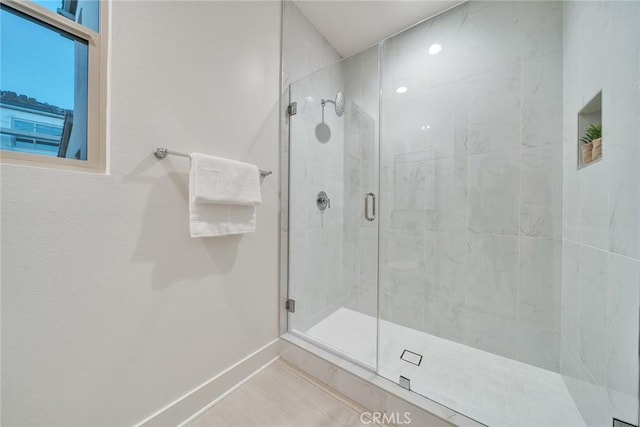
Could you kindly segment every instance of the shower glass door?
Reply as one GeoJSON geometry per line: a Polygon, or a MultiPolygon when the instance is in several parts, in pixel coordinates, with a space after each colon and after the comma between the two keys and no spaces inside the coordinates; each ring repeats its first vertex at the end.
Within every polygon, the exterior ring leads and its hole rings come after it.
{"type": "Polygon", "coordinates": [[[414,391],[489,425],[582,425],[582,419],[560,374],[561,219],[562,157],[562,4],[550,2],[467,2],[384,41],[381,50],[381,150],[380,293],[379,374],[393,381],[406,384],[414,391]],[[531,51],[544,41],[546,51],[531,51]]]}
{"type": "Polygon", "coordinates": [[[626,200],[638,200],[638,22],[639,2],[470,1],[460,5],[381,42],[380,217],[378,374],[487,425],[579,426],[612,424],[613,417],[634,424],[638,414],[638,295],[640,263],[626,256],[633,252],[606,237],[618,227],[638,249],[638,227],[622,226],[621,217],[638,218],[637,208],[626,200]],[[607,130],[609,164],[598,163],[576,172],[577,114],[600,89],[603,99],[601,125],[607,130]],[[614,52],[605,69],[625,69],[630,78],[620,81],[617,74],[608,81],[602,69],[590,67],[592,45],[597,52],[614,52]],[[596,31],[581,31],[593,21],[617,23],[596,31]],[[626,202],[607,205],[613,194],[626,202]],[[563,242],[563,190],[566,210],[563,242]],[[614,101],[625,92],[628,101],[614,101]]]}
{"type": "Polygon", "coordinates": [[[295,312],[289,313],[288,328],[290,332],[372,369],[376,368],[377,318],[378,230],[377,226],[378,164],[378,51],[376,47],[318,71],[290,85],[290,102],[296,106],[296,114],[289,117],[289,299],[295,300],[295,312]]]}
{"type": "Polygon", "coordinates": [[[289,298],[295,300],[295,312],[288,315],[289,332],[372,369],[385,378],[486,425],[609,426],[614,418],[633,424],[638,418],[638,356],[640,272],[638,221],[638,144],[639,2],[479,1],[463,3],[382,41],[379,45],[306,77],[290,86],[290,101],[297,104],[297,113],[289,118],[289,298]],[[578,113],[601,89],[602,117],[590,110],[589,120],[602,120],[604,153],[602,159],[577,171],[578,113]]]}

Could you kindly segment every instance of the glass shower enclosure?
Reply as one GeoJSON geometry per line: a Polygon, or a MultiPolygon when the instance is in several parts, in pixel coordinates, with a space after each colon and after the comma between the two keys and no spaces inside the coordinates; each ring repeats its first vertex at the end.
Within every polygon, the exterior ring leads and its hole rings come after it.
{"type": "Polygon", "coordinates": [[[462,4],[384,40],[377,45],[292,83],[287,94],[296,114],[289,117],[288,297],[295,301],[295,311],[288,314],[289,332],[369,369],[386,378],[487,425],[610,425],[614,418],[634,424],[638,423],[638,324],[640,297],[640,143],[638,128],[640,113],[640,2],[503,2],[475,1],[462,4]],[[578,112],[601,92],[602,160],[578,169],[578,112]],[[594,51],[606,58],[605,65],[592,65],[594,51]]]}
{"type": "Polygon", "coordinates": [[[377,47],[323,69],[289,86],[290,100],[296,107],[296,114],[290,118],[289,223],[289,296],[296,301],[296,310],[289,318],[289,328],[322,345],[339,352],[353,361],[372,369],[376,367],[378,259],[377,196],[378,192],[378,51],[377,47]],[[344,112],[338,107],[339,93],[348,94],[344,100],[344,112]]]}

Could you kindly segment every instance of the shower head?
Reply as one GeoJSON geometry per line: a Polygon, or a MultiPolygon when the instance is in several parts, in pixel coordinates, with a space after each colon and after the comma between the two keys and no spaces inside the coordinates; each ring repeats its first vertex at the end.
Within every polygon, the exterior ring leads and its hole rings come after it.
{"type": "Polygon", "coordinates": [[[335,100],[329,100],[321,99],[321,104],[324,109],[325,104],[328,103],[333,103],[335,107],[335,111],[337,116],[340,117],[344,114],[345,108],[345,97],[343,92],[339,91],[336,95],[335,100]]]}

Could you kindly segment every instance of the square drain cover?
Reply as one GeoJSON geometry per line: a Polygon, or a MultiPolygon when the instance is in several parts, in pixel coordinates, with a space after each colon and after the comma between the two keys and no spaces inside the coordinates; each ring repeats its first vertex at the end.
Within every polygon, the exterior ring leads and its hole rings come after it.
{"type": "Polygon", "coordinates": [[[416,353],[409,350],[405,349],[400,357],[403,360],[417,366],[420,366],[422,359],[422,355],[416,353]]]}

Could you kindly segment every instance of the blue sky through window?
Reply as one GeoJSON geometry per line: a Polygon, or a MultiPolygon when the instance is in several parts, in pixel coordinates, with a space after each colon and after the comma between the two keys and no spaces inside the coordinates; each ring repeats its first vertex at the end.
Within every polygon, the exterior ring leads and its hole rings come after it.
{"type": "Polygon", "coordinates": [[[57,9],[62,7],[62,1],[60,0],[30,0],[34,3],[50,10],[57,13],[57,9]]]}
{"type": "MultiPolygon", "coordinates": [[[[74,109],[75,73],[75,47],[76,41],[60,34],[60,33],[10,12],[4,8],[0,12],[0,89],[11,91],[37,99],[37,101],[51,104],[66,109],[74,109]]],[[[61,2],[45,1],[35,1],[48,8],[59,7],[61,2]]]]}

